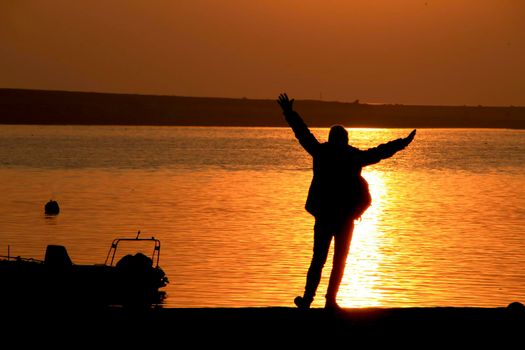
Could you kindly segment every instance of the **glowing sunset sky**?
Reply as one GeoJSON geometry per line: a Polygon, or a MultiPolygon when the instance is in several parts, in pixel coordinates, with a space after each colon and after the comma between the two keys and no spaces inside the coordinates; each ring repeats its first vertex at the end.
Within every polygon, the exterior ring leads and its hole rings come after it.
{"type": "Polygon", "coordinates": [[[520,0],[252,0],[53,0],[1,0],[0,8],[0,87],[224,97],[274,98],[283,90],[295,97],[330,100],[418,104],[473,105],[525,105],[525,1],[520,0]]]}

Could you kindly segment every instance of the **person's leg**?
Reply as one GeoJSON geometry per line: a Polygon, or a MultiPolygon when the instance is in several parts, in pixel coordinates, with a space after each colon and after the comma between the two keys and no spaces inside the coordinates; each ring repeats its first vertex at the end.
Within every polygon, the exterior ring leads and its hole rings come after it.
{"type": "Polygon", "coordinates": [[[341,223],[335,235],[333,263],[326,295],[326,307],[337,307],[336,298],[344,273],[347,258],[353,233],[354,223],[353,219],[348,219],[341,223]]]}
{"type": "Polygon", "coordinates": [[[313,255],[307,275],[305,289],[303,297],[296,298],[296,303],[300,307],[308,308],[313,300],[320,282],[323,268],[327,259],[328,254],[331,242],[332,234],[329,223],[322,219],[316,219],[314,227],[314,238],[313,255]]]}

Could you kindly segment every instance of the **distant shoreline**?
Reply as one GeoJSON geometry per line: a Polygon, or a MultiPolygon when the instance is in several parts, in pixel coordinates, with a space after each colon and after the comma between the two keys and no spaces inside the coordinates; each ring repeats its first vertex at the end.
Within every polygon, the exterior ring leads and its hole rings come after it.
{"type": "MultiPolygon", "coordinates": [[[[287,126],[275,100],[268,100],[156,95],[127,94],[20,89],[0,89],[0,124],[61,125],[98,125],[203,126],[278,127],[287,126]]],[[[525,107],[457,106],[434,106],[387,104],[368,104],[357,101],[350,103],[313,100],[297,100],[295,106],[310,127],[328,127],[334,124],[342,124],[348,127],[393,128],[490,128],[525,129],[525,107]]]]}

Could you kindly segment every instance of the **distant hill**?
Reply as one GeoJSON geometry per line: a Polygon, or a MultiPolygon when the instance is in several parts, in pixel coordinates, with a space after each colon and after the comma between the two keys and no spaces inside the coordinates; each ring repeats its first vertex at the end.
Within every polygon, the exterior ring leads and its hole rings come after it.
{"type": "MultiPolygon", "coordinates": [[[[193,97],[58,91],[16,89],[0,89],[0,124],[55,124],[78,125],[183,125],[206,126],[286,126],[278,104],[273,100],[193,97]]],[[[295,104],[296,109],[303,117],[310,127],[327,127],[334,124],[342,124],[348,127],[425,128],[506,128],[525,129],[525,107],[439,106],[395,105],[333,102],[310,100],[297,100],[295,104]]]]}

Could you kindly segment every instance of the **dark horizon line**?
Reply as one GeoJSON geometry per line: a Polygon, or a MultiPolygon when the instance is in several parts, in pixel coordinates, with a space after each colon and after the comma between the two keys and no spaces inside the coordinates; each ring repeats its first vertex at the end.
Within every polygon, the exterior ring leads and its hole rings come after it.
{"type": "MultiPolygon", "coordinates": [[[[42,90],[8,89],[0,88],[0,124],[59,125],[157,125],[208,126],[273,127],[287,126],[276,100],[196,97],[88,92],[75,92],[56,90],[42,90]]],[[[296,100],[295,108],[310,127],[329,127],[335,124],[342,124],[349,128],[355,127],[366,128],[486,128],[525,129],[525,107],[445,106],[426,106],[391,104],[372,104],[362,103],[358,100],[351,103],[333,102],[318,100],[296,100]]]]}
{"type": "MultiPolygon", "coordinates": [[[[98,95],[117,95],[124,96],[161,97],[174,98],[197,99],[213,100],[254,101],[277,101],[277,96],[275,99],[269,98],[232,97],[210,96],[194,96],[186,95],[164,94],[143,93],[133,92],[110,92],[86,90],[69,90],[53,89],[31,88],[20,88],[0,87],[0,91],[40,92],[59,93],[87,94],[98,95]]],[[[467,104],[417,104],[377,102],[361,102],[361,99],[356,99],[352,101],[329,100],[309,98],[295,98],[296,103],[297,101],[336,104],[355,104],[373,106],[392,106],[435,107],[449,107],[456,108],[460,107],[483,108],[525,108],[525,105],[499,105],[467,104]]]]}
{"type": "MultiPolygon", "coordinates": [[[[270,129],[275,128],[290,129],[286,126],[276,125],[236,125],[214,124],[202,124],[198,125],[194,124],[147,124],[143,123],[137,124],[113,123],[101,124],[67,123],[5,123],[0,121],[0,125],[33,126],[95,126],[136,127],[174,127],[197,128],[268,128],[270,129]]],[[[525,128],[517,127],[467,126],[423,126],[413,127],[405,126],[401,127],[379,126],[355,126],[357,125],[347,126],[342,125],[347,129],[428,129],[473,129],[488,130],[492,129],[503,130],[524,130],[525,128]]],[[[329,129],[331,126],[311,126],[310,129],[329,129]]]]}

